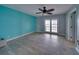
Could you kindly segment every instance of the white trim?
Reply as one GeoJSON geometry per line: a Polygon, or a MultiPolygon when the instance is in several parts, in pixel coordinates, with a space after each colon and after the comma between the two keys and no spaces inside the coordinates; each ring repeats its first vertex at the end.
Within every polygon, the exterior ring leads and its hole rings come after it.
{"type": "Polygon", "coordinates": [[[74,8],[68,13],[70,14],[74,12],[75,10],[76,12],[76,8],[74,8]]]}
{"type": "Polygon", "coordinates": [[[31,33],[26,33],[19,36],[14,37],[6,40],[7,42],[13,40],[24,36],[27,35],[34,33],[35,32],[29,32],[31,33]]]}
{"type": "Polygon", "coordinates": [[[75,48],[78,53],[79,53],[79,49],[77,47],[75,48]]]}
{"type": "Polygon", "coordinates": [[[71,18],[71,14],[78,9],[74,8],[72,9],[68,12],[68,13],[66,17],[67,18],[67,22],[68,24],[66,26],[67,32],[66,30],[66,35],[67,39],[70,39],[70,27],[71,23],[70,25],[71,18]]]}

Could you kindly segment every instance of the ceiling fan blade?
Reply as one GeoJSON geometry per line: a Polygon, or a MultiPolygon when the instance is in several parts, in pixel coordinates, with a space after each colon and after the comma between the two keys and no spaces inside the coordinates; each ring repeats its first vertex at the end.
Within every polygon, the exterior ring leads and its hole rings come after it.
{"type": "Polygon", "coordinates": [[[43,12],[41,12],[36,12],[36,14],[39,14],[43,12]]]}
{"type": "Polygon", "coordinates": [[[51,13],[46,13],[51,15],[53,14],[51,13]]]}
{"type": "Polygon", "coordinates": [[[40,11],[44,11],[40,8],[39,9],[40,11]]]}
{"type": "Polygon", "coordinates": [[[55,9],[51,9],[47,10],[47,12],[55,11],[53,10],[55,9]]]}

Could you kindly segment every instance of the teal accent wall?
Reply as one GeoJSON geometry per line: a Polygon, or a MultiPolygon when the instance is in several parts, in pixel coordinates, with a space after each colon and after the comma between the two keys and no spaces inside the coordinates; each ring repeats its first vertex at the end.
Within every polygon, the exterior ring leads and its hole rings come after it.
{"type": "Polygon", "coordinates": [[[31,32],[35,32],[36,30],[36,17],[23,13],[19,11],[15,10],[2,6],[0,6],[0,39],[2,37],[6,39],[11,39],[9,38],[17,37],[18,36],[26,33],[26,34],[31,32]]]}

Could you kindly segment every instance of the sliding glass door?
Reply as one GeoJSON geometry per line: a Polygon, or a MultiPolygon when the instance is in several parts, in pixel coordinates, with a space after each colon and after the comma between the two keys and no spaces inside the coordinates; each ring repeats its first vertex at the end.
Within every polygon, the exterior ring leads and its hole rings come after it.
{"type": "Polygon", "coordinates": [[[48,19],[46,20],[45,21],[45,31],[48,32],[57,33],[57,19],[53,19],[53,20],[48,19]]]}

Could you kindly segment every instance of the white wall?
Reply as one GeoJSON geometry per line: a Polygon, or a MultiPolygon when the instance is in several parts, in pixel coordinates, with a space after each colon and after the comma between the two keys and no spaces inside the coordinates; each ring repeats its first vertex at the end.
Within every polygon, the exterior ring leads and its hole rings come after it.
{"type": "Polygon", "coordinates": [[[75,45],[76,50],[79,52],[79,46],[77,40],[79,40],[79,5],[75,5],[67,12],[66,17],[66,37],[69,41],[70,39],[71,32],[70,28],[71,24],[71,20],[70,16],[73,11],[76,10],[76,17],[75,21],[76,29],[75,27],[76,32],[75,45]]]}
{"type": "Polygon", "coordinates": [[[46,19],[51,19],[49,20],[56,19],[58,20],[58,34],[63,35],[67,34],[66,33],[66,19],[65,14],[60,14],[62,15],[58,15],[48,16],[41,16],[37,18],[37,32],[45,32],[44,23],[45,18],[46,19]]]}
{"type": "MultiPolygon", "coordinates": [[[[66,38],[69,40],[73,40],[71,38],[72,32],[71,27],[73,23],[70,22],[72,22],[71,15],[76,9],[76,5],[74,5],[66,14],[66,38]]],[[[75,18],[75,20],[76,20],[76,19],[75,18]]],[[[73,29],[73,28],[72,27],[72,29],[73,29]]]]}

